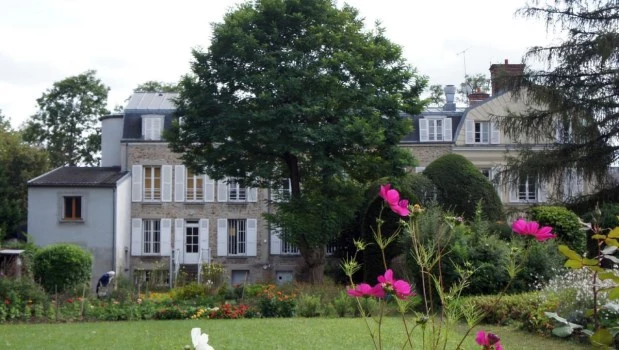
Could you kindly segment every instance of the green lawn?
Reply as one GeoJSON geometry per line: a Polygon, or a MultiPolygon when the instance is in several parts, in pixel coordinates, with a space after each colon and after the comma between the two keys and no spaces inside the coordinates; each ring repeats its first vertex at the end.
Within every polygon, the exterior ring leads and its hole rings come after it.
{"type": "MultiPolygon", "coordinates": [[[[277,319],[203,320],[157,321],[77,323],[67,324],[16,324],[0,325],[0,348],[5,349],[183,349],[184,345],[190,345],[190,330],[194,327],[199,327],[210,336],[210,344],[217,350],[228,349],[373,349],[371,341],[365,330],[364,322],[359,318],[345,318],[341,319],[327,318],[308,319],[302,318],[277,319]]],[[[587,349],[588,347],[554,339],[545,338],[503,327],[488,326],[482,328],[497,333],[501,337],[504,348],[508,350],[517,349],[587,349]]],[[[386,319],[384,335],[384,349],[401,349],[404,340],[400,322],[396,319],[386,319]]],[[[464,345],[465,349],[480,349],[475,343],[473,333],[464,345]]],[[[455,349],[454,343],[446,349],[455,349]]]]}

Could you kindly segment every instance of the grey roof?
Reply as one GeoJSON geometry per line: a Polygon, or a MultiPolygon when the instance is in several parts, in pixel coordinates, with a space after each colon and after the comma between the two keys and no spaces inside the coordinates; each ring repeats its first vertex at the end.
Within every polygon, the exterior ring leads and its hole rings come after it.
{"type": "Polygon", "coordinates": [[[173,100],[180,95],[177,93],[155,93],[140,92],[132,94],[125,108],[125,111],[145,113],[153,112],[157,113],[172,113],[176,108],[173,100]]]}
{"type": "Polygon", "coordinates": [[[459,129],[459,125],[462,123],[464,111],[466,110],[459,108],[454,111],[444,111],[439,108],[428,108],[419,115],[413,115],[402,113],[401,115],[412,119],[413,127],[413,131],[406,136],[401,141],[401,143],[420,143],[419,124],[419,120],[427,116],[443,116],[452,119],[452,141],[448,141],[438,142],[434,141],[428,142],[423,142],[423,144],[451,144],[455,142],[457,133],[459,129]]]}
{"type": "Polygon", "coordinates": [[[120,171],[120,167],[60,167],[29,181],[28,184],[29,187],[115,187],[118,181],[129,173],[126,171],[120,171]]]}
{"type": "MultiPolygon", "coordinates": [[[[142,140],[142,115],[147,114],[155,114],[164,116],[164,129],[168,129],[171,126],[173,117],[172,116],[176,108],[173,100],[180,95],[177,93],[134,93],[130,98],[128,103],[124,110],[123,133],[122,140],[142,140]]],[[[148,142],[154,142],[152,140],[148,142]]]]}

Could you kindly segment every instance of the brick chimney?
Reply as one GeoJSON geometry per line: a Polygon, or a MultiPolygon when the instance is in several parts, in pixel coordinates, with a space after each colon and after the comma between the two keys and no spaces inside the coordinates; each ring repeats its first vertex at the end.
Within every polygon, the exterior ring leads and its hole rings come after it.
{"type": "Polygon", "coordinates": [[[489,69],[491,77],[492,93],[493,96],[509,90],[514,86],[516,82],[522,78],[525,64],[509,64],[508,59],[505,59],[504,64],[492,64],[489,69]]]}
{"type": "Polygon", "coordinates": [[[487,93],[480,91],[482,90],[477,89],[477,90],[467,95],[469,102],[469,106],[471,107],[479,104],[490,97],[491,96],[487,93]]]}

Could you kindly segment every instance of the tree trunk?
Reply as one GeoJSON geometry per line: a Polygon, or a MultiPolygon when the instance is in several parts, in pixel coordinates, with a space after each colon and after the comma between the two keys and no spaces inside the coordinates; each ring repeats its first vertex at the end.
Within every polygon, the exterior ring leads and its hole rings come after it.
{"type": "Polygon", "coordinates": [[[326,251],[325,247],[310,248],[308,247],[299,247],[300,251],[305,263],[308,270],[308,279],[309,283],[314,284],[322,284],[324,281],[324,277],[325,259],[326,251]]]}

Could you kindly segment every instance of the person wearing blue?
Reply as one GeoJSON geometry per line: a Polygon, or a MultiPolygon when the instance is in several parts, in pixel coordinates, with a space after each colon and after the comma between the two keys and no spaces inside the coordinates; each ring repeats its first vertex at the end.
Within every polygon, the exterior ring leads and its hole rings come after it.
{"type": "Polygon", "coordinates": [[[96,287],[96,293],[98,297],[108,296],[108,290],[109,286],[115,275],[115,271],[108,271],[108,272],[102,275],[99,280],[96,287]],[[103,286],[106,290],[100,294],[100,290],[103,286]]]}

